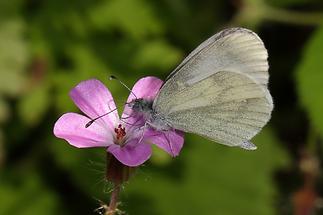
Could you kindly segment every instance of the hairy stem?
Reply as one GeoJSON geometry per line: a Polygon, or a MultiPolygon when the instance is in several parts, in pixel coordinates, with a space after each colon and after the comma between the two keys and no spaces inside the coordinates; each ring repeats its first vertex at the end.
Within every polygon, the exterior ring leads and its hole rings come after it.
{"type": "Polygon", "coordinates": [[[120,184],[115,184],[113,190],[111,194],[110,202],[108,208],[107,212],[106,210],[106,215],[115,215],[116,211],[117,211],[117,207],[120,191],[120,184]]]}

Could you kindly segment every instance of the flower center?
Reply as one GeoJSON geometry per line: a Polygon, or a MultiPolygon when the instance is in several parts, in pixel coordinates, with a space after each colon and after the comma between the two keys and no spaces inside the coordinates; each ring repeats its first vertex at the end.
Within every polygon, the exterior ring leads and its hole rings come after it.
{"type": "Polygon", "coordinates": [[[114,131],[116,134],[117,144],[121,145],[123,137],[127,136],[126,135],[125,127],[123,127],[120,123],[117,128],[114,129],[114,131]]]}

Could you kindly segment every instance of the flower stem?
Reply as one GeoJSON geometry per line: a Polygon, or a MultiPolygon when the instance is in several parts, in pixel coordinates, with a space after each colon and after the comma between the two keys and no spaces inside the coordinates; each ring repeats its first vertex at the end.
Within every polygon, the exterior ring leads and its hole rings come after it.
{"type": "Polygon", "coordinates": [[[107,153],[107,159],[106,176],[106,180],[113,184],[113,189],[111,194],[109,206],[106,209],[105,215],[115,215],[117,212],[120,213],[120,210],[117,209],[121,188],[122,184],[127,181],[128,181],[130,177],[131,177],[135,170],[135,169],[136,168],[123,165],[122,163],[117,160],[114,156],[109,153],[107,153]]]}
{"type": "Polygon", "coordinates": [[[121,185],[119,184],[115,184],[113,190],[111,194],[110,202],[108,208],[107,212],[106,210],[106,215],[115,215],[116,211],[117,211],[117,207],[120,191],[120,189],[121,185]]]}
{"type": "Polygon", "coordinates": [[[255,27],[260,23],[264,21],[267,21],[283,23],[297,25],[319,25],[323,24],[323,12],[307,12],[293,11],[268,5],[265,0],[242,0],[238,5],[239,11],[233,19],[230,25],[247,25],[255,27]]]}
{"type": "Polygon", "coordinates": [[[265,11],[267,13],[263,14],[263,18],[268,20],[271,21],[275,21],[283,23],[291,24],[304,25],[318,25],[323,24],[323,13],[317,12],[303,12],[291,11],[283,9],[271,7],[267,7],[265,11]]]}

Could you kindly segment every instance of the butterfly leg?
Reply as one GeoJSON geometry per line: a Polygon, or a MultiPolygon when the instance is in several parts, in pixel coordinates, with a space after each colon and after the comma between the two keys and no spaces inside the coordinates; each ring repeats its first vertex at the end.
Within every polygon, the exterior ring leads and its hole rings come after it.
{"type": "MultiPolygon", "coordinates": [[[[135,124],[139,121],[141,120],[139,119],[138,119],[134,122],[136,123],[130,123],[123,120],[125,118],[122,118],[119,120],[126,124],[134,126],[138,126],[141,124],[135,124]]],[[[140,128],[140,127],[139,126],[139,128],[140,128]]]]}
{"type": "Polygon", "coordinates": [[[139,126],[140,124],[141,123],[137,123],[143,118],[141,117],[136,117],[136,116],[135,114],[131,114],[126,117],[119,118],[121,119],[119,120],[123,122],[126,124],[134,126],[139,126]],[[125,121],[125,119],[129,119],[130,118],[135,118],[136,120],[134,123],[130,123],[125,121]]]}
{"type": "Polygon", "coordinates": [[[144,126],[143,126],[138,129],[142,129],[141,137],[140,137],[139,142],[140,144],[142,140],[143,140],[146,128],[148,128],[148,124],[149,126],[148,122],[145,122],[144,126]]]}

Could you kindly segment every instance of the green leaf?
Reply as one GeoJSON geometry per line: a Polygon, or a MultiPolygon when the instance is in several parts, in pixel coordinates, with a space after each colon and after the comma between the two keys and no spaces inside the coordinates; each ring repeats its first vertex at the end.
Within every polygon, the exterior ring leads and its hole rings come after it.
{"type": "Polygon", "coordinates": [[[5,101],[5,100],[0,97],[0,123],[6,121],[9,117],[10,112],[9,109],[8,105],[5,101]]]}
{"type": "Polygon", "coordinates": [[[10,19],[20,13],[21,7],[23,4],[23,0],[13,0],[11,1],[0,1],[0,22],[3,20],[7,20],[8,18],[10,19]]]}
{"type": "Polygon", "coordinates": [[[54,159],[61,169],[63,169],[69,172],[70,176],[73,180],[73,181],[82,191],[95,198],[101,198],[109,196],[109,195],[105,193],[109,187],[105,179],[106,155],[106,150],[103,148],[99,148],[79,149],[69,145],[66,141],[56,138],[51,141],[51,150],[54,156],[54,159]]]}
{"type": "Polygon", "coordinates": [[[152,69],[156,68],[165,71],[169,70],[168,71],[172,68],[178,63],[182,56],[182,52],[177,49],[173,47],[167,43],[163,41],[153,41],[145,43],[137,53],[133,59],[133,63],[136,68],[145,69],[152,69]]]}
{"type": "MultiPolygon", "coordinates": [[[[96,56],[89,46],[85,45],[71,45],[67,47],[67,53],[70,57],[74,66],[75,73],[79,73],[78,77],[80,80],[92,77],[97,75],[101,78],[107,78],[107,74],[110,72],[106,65],[96,56]]],[[[75,76],[74,74],[74,78],[75,80],[75,76]]]]}
{"type": "Polygon", "coordinates": [[[273,6],[281,7],[296,6],[303,5],[311,3],[315,3],[316,0],[266,0],[264,1],[273,6]]]}
{"type": "Polygon", "coordinates": [[[4,94],[15,95],[21,92],[24,81],[24,75],[23,73],[26,68],[28,52],[27,54],[27,45],[23,38],[23,32],[24,28],[23,24],[20,20],[12,19],[4,22],[0,22],[0,94],[4,94]]]}
{"type": "Polygon", "coordinates": [[[76,112],[77,110],[76,106],[74,104],[69,96],[69,93],[72,88],[78,83],[79,76],[74,73],[70,71],[66,72],[60,71],[58,72],[57,72],[53,78],[56,89],[56,92],[54,100],[54,104],[60,113],[67,112],[76,112]]]}
{"type": "Polygon", "coordinates": [[[160,166],[164,166],[169,165],[172,161],[171,156],[163,150],[162,150],[158,147],[156,145],[152,144],[152,151],[153,151],[152,155],[150,159],[150,163],[151,162],[156,165],[160,166]]]}
{"type": "Polygon", "coordinates": [[[30,215],[39,214],[45,214],[52,215],[57,214],[58,204],[58,197],[54,193],[50,191],[41,183],[41,179],[33,172],[28,172],[28,174],[24,174],[20,179],[24,178],[17,184],[17,179],[11,180],[6,180],[6,178],[1,178],[0,191],[0,199],[1,205],[0,210],[0,214],[30,215]]]}
{"type": "Polygon", "coordinates": [[[130,181],[126,188],[127,196],[123,201],[123,205],[130,205],[125,210],[130,214],[163,214],[167,215],[188,214],[224,214],[228,215],[245,214],[251,214],[268,215],[275,214],[274,199],[276,192],[275,184],[273,180],[273,173],[279,168],[287,164],[288,161],[287,156],[281,149],[277,140],[269,130],[264,130],[253,140],[258,146],[257,151],[246,151],[239,148],[232,148],[220,145],[195,136],[187,136],[182,154],[175,161],[179,164],[168,168],[173,173],[167,176],[165,172],[157,171],[148,171],[143,169],[144,174],[138,173],[134,180],[130,181]]]}
{"type": "MultiPolygon", "coordinates": [[[[73,102],[69,96],[69,91],[82,81],[94,78],[99,80],[103,82],[108,79],[109,75],[113,74],[110,70],[92,51],[89,46],[83,45],[71,45],[66,47],[66,51],[67,55],[69,55],[74,66],[74,68],[70,70],[61,70],[55,73],[55,75],[51,77],[54,83],[56,90],[55,99],[55,104],[59,112],[72,112],[78,111],[76,107],[73,102]]],[[[112,90],[110,86],[109,85],[109,89],[112,90]]]]}
{"type": "Polygon", "coordinates": [[[34,125],[40,122],[40,121],[48,109],[51,101],[49,90],[49,84],[48,86],[45,82],[40,85],[34,87],[28,92],[22,98],[19,102],[18,107],[19,114],[22,119],[26,124],[30,125],[34,125]]]}
{"type": "Polygon", "coordinates": [[[4,162],[5,156],[4,146],[3,133],[1,129],[0,132],[0,171],[2,167],[4,162]]]}
{"type": "Polygon", "coordinates": [[[161,23],[156,16],[152,8],[149,4],[149,1],[139,0],[135,1],[131,0],[112,0],[110,1],[103,1],[102,4],[99,4],[90,11],[90,15],[91,19],[95,26],[101,29],[108,29],[110,30],[114,28],[120,30],[126,34],[135,38],[140,38],[146,35],[153,34],[159,34],[163,32],[163,27],[161,23]]]}
{"type": "Polygon", "coordinates": [[[322,57],[323,49],[323,25],[314,33],[312,37],[309,41],[305,48],[304,52],[303,57],[298,66],[296,73],[297,88],[301,102],[303,106],[307,111],[312,124],[323,136],[323,86],[322,88],[323,72],[322,73],[323,63],[322,57]]]}

